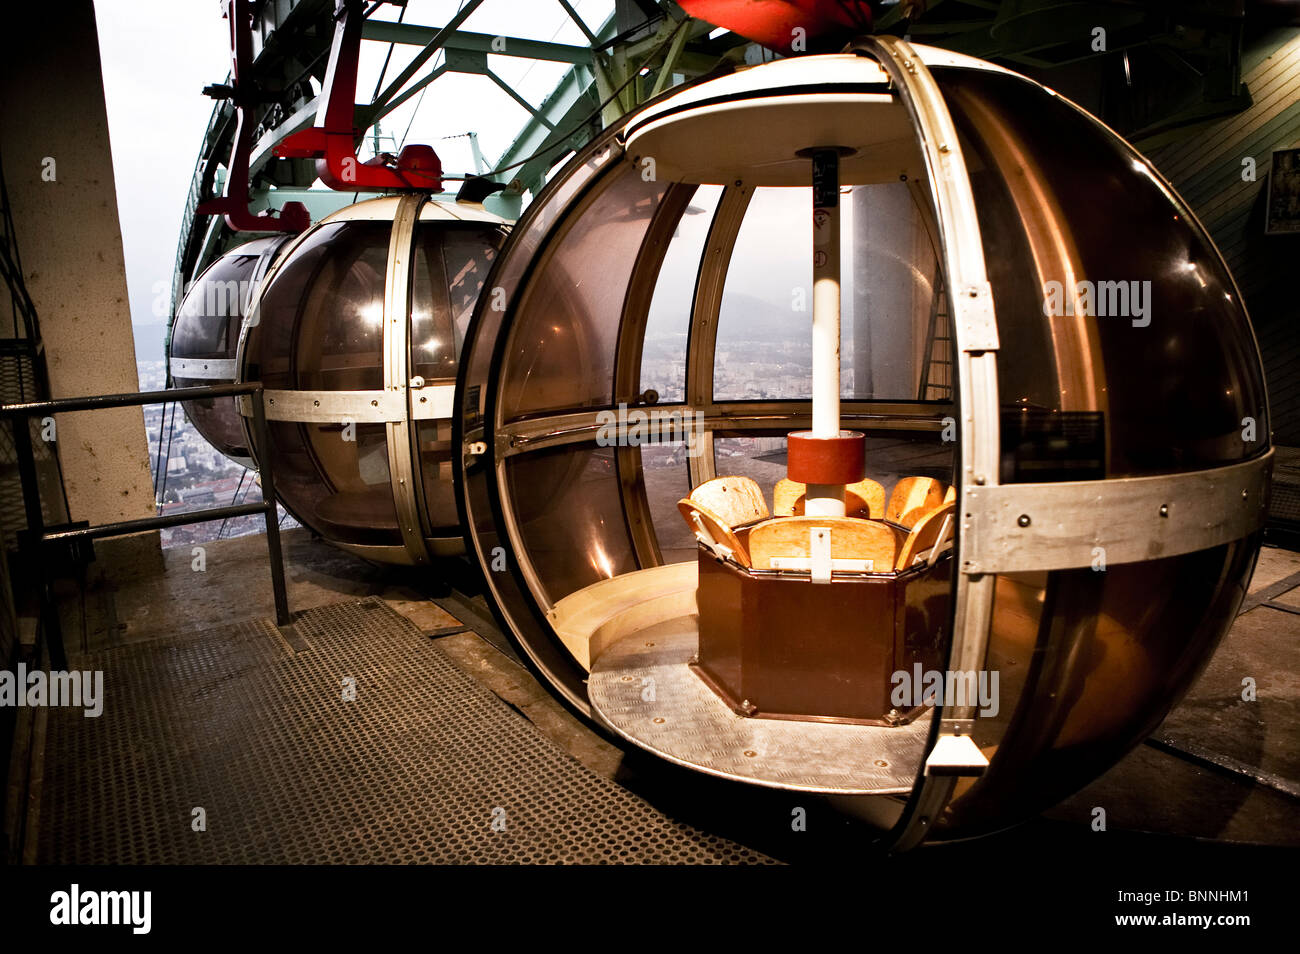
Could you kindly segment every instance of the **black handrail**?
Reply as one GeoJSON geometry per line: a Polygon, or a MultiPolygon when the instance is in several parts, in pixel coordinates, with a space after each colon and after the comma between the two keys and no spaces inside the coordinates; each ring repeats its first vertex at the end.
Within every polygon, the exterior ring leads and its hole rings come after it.
{"type": "Polygon", "coordinates": [[[133,392],[0,405],[0,417],[34,416],[44,414],[155,404],[161,404],[194,399],[249,395],[263,391],[260,382],[188,387],[148,392],[133,392]]]}
{"type": "Polygon", "coordinates": [[[253,412],[254,434],[258,447],[268,447],[262,383],[250,382],[73,398],[0,405],[0,419],[13,419],[13,433],[28,525],[26,544],[41,579],[41,609],[50,639],[51,664],[58,669],[66,668],[66,653],[50,588],[44,577],[44,547],[53,543],[110,537],[260,513],[264,513],[277,622],[281,627],[290,623],[273,470],[269,457],[259,464],[263,498],[261,503],[205,509],[85,527],[47,529],[44,520],[29,424],[31,418],[53,414],[211,398],[250,396],[253,412]]]}

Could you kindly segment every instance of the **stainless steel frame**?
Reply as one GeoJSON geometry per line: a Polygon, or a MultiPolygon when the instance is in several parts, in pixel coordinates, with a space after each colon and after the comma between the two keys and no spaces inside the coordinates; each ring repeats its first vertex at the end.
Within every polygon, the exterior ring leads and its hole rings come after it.
{"type": "Polygon", "coordinates": [[[409,336],[410,285],[415,227],[420,207],[428,196],[403,196],[395,215],[392,232],[385,292],[384,350],[385,354],[384,376],[386,391],[400,400],[401,416],[386,423],[390,480],[401,534],[414,563],[420,565],[428,562],[430,555],[425,545],[418,506],[416,483],[419,479],[411,438],[409,394],[409,336]]]}
{"type": "Polygon", "coordinates": [[[455,391],[455,384],[433,384],[420,387],[410,387],[410,420],[450,420],[453,414],[455,391]]]}
{"type": "MultiPolygon", "coordinates": [[[[906,41],[881,35],[860,40],[856,50],[877,60],[890,76],[895,92],[910,114],[926,166],[940,244],[938,251],[947,286],[952,317],[958,390],[960,466],[957,507],[962,519],[956,542],[957,558],[963,571],[956,575],[954,587],[954,628],[948,666],[955,671],[976,671],[984,665],[996,577],[967,570],[965,552],[969,530],[979,518],[982,500],[967,501],[970,490],[997,484],[999,455],[999,414],[996,366],[997,328],[972,189],[956,131],[933,75],[906,41]]],[[[918,768],[918,776],[909,809],[890,836],[898,848],[908,848],[921,841],[955,786],[956,777],[927,775],[918,768]]],[[[976,706],[968,705],[937,712],[941,726],[926,752],[932,751],[942,736],[968,735],[976,713],[976,706]]]]}

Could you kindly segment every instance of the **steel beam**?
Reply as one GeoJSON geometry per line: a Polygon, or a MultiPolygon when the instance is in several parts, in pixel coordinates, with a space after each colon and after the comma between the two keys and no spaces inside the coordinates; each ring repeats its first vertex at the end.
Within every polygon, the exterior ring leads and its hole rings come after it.
{"type": "MultiPolygon", "coordinates": [[[[422,49],[380,94],[371,105],[375,108],[380,108],[400,90],[438,50],[443,48],[464,21],[481,6],[483,0],[469,0],[461,10],[444,26],[433,31],[422,49]]],[[[363,26],[362,39],[368,38],[364,29],[373,21],[367,21],[363,26]]],[[[407,26],[404,24],[393,24],[392,26],[407,26]]]]}
{"type": "Polygon", "coordinates": [[[593,47],[598,43],[598,39],[596,35],[592,33],[586,24],[573,7],[567,0],[557,0],[569,16],[571,20],[575,23],[593,47]]]}
{"type": "Polygon", "coordinates": [[[544,123],[531,116],[514,141],[497,160],[495,169],[508,169],[523,160],[527,160],[509,173],[532,191],[536,191],[552,160],[567,147],[575,148],[582,143],[567,143],[575,124],[591,111],[597,103],[593,90],[593,79],[589,70],[576,65],[567,72],[538,110],[548,121],[544,123]]]}
{"type": "MultiPolygon", "coordinates": [[[[591,50],[587,47],[507,36],[499,37],[491,35],[457,30],[452,30],[441,38],[438,48],[449,51],[491,54],[575,65],[588,65],[591,60],[591,50]]],[[[368,20],[363,27],[362,39],[399,44],[428,46],[442,31],[436,28],[412,24],[368,20]]]]}
{"type": "Polygon", "coordinates": [[[488,76],[492,81],[539,122],[554,131],[556,127],[540,110],[533,106],[507,83],[496,74],[489,69],[484,71],[484,75],[488,76]]]}
{"type": "Polygon", "coordinates": [[[405,90],[385,103],[374,107],[358,107],[356,114],[358,127],[368,129],[379,121],[447,72],[453,71],[447,63],[443,63],[405,90]]]}

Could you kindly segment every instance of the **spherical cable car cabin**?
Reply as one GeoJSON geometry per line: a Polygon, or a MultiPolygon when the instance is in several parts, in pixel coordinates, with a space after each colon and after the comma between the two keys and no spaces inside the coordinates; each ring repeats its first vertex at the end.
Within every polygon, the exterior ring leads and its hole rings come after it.
{"type": "MultiPolygon", "coordinates": [[[[433,556],[462,552],[463,543],[451,481],[451,410],[458,355],[474,302],[504,237],[505,221],[474,203],[434,201],[418,194],[357,202],[321,220],[290,246],[263,284],[253,319],[246,323],[238,354],[242,379],[263,382],[269,446],[255,451],[274,456],[280,502],[302,523],[341,548],[381,563],[424,564],[433,556]]],[[[239,403],[248,430],[251,405],[246,398],[239,403]]]]}
{"type": "MultiPolygon", "coordinates": [[[[169,343],[169,368],[175,388],[233,383],[237,376],[237,349],[244,320],[265,274],[290,241],[289,236],[271,236],[245,242],[220,255],[188,288],[178,308],[169,343]]],[[[247,467],[252,465],[252,457],[234,398],[204,398],[183,402],[184,411],[199,433],[221,454],[247,467]]]]}
{"type": "Polygon", "coordinates": [[[994,830],[1041,810],[1098,776],[1157,725],[1198,674],[1235,614],[1257,555],[1271,455],[1259,354],[1236,287],[1206,233],[1151,165],[1095,119],[1028,79],[970,58],[877,37],[844,54],[784,60],[683,89],[630,115],[566,166],[520,221],[494,269],[467,338],[457,398],[459,491],[468,534],[504,623],[547,684],[623,738],[678,764],[747,783],[858,798],[900,846],[994,830]],[[948,692],[921,691],[935,672],[948,692]]]}

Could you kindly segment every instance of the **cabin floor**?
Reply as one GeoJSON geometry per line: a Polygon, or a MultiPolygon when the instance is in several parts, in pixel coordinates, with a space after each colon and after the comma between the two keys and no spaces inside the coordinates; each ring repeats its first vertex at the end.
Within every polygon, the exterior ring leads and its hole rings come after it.
{"type": "MultiPolygon", "coordinates": [[[[103,718],[84,719],[79,710],[36,709],[27,796],[5,812],[11,859],[44,862],[624,861],[717,863],[843,859],[846,843],[866,845],[875,832],[816,796],[746,787],[680,769],[634,749],[624,750],[571,714],[534,679],[497,628],[466,564],[454,560],[418,573],[375,567],[295,530],[284,535],[289,601],[296,623],[282,632],[275,627],[265,540],[256,535],[207,544],[201,559],[188,547],[155,552],[101,542],[83,587],[66,586],[61,611],[70,669],[105,669],[108,701],[103,718]],[[206,838],[195,831],[194,808],[204,808],[206,838]],[[790,822],[800,808],[807,818],[803,829],[790,822]],[[355,699],[344,699],[353,672],[355,699]]],[[[1214,842],[1300,846],[1300,554],[1270,547],[1263,550],[1244,611],[1193,690],[1152,738],[1102,777],[1040,818],[982,841],[924,847],[913,855],[946,862],[997,846],[1003,857],[1040,858],[1045,851],[1100,852],[1104,836],[1092,830],[1097,806],[1106,809],[1107,846],[1125,845],[1134,853],[1214,842]],[[1242,701],[1242,672],[1256,681],[1256,700],[1242,701]]]]}

